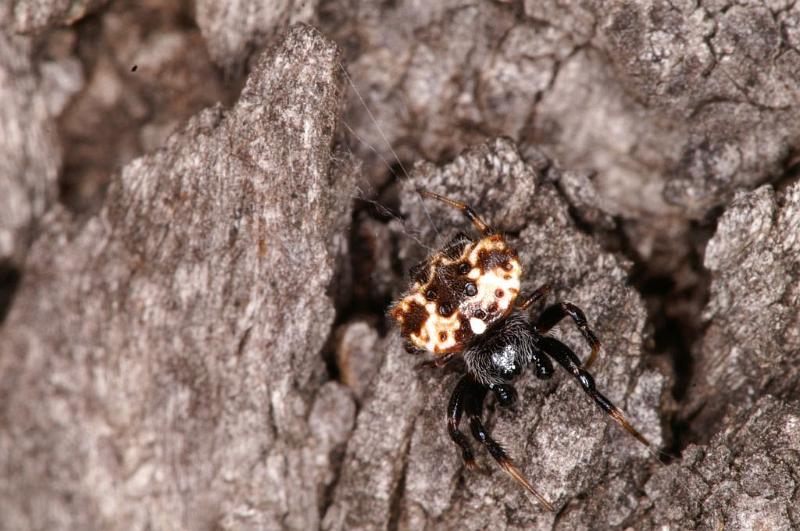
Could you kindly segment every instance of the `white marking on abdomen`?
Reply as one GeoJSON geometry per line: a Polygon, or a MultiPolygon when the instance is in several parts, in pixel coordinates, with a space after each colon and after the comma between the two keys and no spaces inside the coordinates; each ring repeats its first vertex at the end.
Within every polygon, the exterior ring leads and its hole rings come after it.
{"type": "Polygon", "coordinates": [[[484,333],[487,327],[486,323],[478,318],[473,317],[469,319],[469,322],[472,332],[477,335],[484,333]]]}

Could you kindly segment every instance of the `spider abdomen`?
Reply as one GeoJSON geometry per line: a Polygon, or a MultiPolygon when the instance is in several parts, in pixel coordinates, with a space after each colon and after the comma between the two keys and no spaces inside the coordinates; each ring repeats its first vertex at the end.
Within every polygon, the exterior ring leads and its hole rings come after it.
{"type": "Polygon", "coordinates": [[[440,355],[461,351],[474,339],[482,335],[489,327],[509,314],[519,293],[522,268],[516,254],[499,234],[490,234],[474,243],[464,236],[458,236],[440,252],[434,254],[410,271],[414,283],[409,291],[390,309],[390,314],[399,324],[403,335],[414,347],[440,355]]]}

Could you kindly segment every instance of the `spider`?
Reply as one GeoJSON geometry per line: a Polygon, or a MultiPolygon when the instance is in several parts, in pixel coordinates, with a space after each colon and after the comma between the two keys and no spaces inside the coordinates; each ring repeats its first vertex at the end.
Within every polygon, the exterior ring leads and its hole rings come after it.
{"type": "Polygon", "coordinates": [[[484,400],[489,392],[493,393],[501,406],[508,407],[516,401],[517,393],[511,382],[526,366],[533,365],[537,378],[548,379],[553,375],[553,359],[576,378],[582,388],[600,408],[645,446],[650,446],[649,441],[632,426],[621,411],[596,389],[594,378],[586,369],[594,361],[601,345],[596,335],[589,327],[583,310],[568,302],[560,302],[547,307],[535,320],[525,312],[535,302],[545,297],[550,290],[549,285],[542,286],[529,295],[519,297],[522,268],[517,254],[499,233],[486,224],[467,204],[422,190],[422,196],[438,200],[461,211],[482,236],[477,241],[460,232],[443,248],[409,271],[413,284],[403,297],[390,309],[389,314],[397,321],[409,352],[433,352],[434,359],[420,366],[442,368],[460,354],[466,369],[453,391],[447,409],[447,425],[449,436],[460,449],[466,468],[475,468],[473,449],[460,427],[464,414],[474,438],[485,447],[501,468],[539,500],[549,510],[554,510],[550,502],[534,488],[514,464],[500,444],[493,439],[481,421],[484,400]],[[574,352],[562,342],[545,334],[565,317],[570,317],[592,350],[584,365],[574,352]]]}

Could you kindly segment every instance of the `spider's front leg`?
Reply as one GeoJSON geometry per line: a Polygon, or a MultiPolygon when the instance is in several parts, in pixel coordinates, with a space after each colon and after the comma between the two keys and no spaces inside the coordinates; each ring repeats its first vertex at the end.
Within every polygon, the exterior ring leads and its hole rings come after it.
{"type": "Polygon", "coordinates": [[[418,370],[431,369],[431,368],[440,369],[446,367],[449,363],[453,361],[458,353],[453,352],[440,356],[434,358],[430,360],[423,361],[417,364],[415,367],[418,370]]]}
{"type": "Polygon", "coordinates": [[[462,448],[464,460],[468,467],[474,467],[474,457],[468,442],[459,428],[462,415],[466,413],[473,436],[478,441],[487,448],[489,452],[501,467],[507,473],[538,499],[540,503],[550,511],[554,511],[553,507],[527,480],[513,463],[500,444],[491,437],[481,421],[483,405],[488,388],[478,382],[471,375],[464,375],[458,383],[453,393],[448,409],[448,430],[452,439],[462,448]]]}

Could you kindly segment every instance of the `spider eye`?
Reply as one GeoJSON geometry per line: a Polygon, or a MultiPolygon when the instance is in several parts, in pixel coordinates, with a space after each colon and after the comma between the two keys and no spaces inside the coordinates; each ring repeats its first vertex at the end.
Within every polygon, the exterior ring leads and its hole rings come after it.
{"type": "Polygon", "coordinates": [[[443,304],[438,307],[439,314],[443,316],[448,316],[451,312],[451,306],[448,304],[443,304]]]}
{"type": "Polygon", "coordinates": [[[477,294],[477,289],[475,284],[473,283],[467,283],[464,288],[464,292],[467,296],[471,297],[477,294]]]}
{"type": "Polygon", "coordinates": [[[458,268],[459,273],[463,275],[468,273],[469,272],[471,268],[469,264],[465,262],[459,265],[458,268]]]}
{"type": "Polygon", "coordinates": [[[436,299],[436,291],[432,289],[430,289],[426,291],[425,296],[427,300],[431,301],[436,299]]]}
{"type": "Polygon", "coordinates": [[[482,320],[486,317],[486,313],[481,309],[479,309],[474,312],[474,317],[478,319],[482,320]]]}

